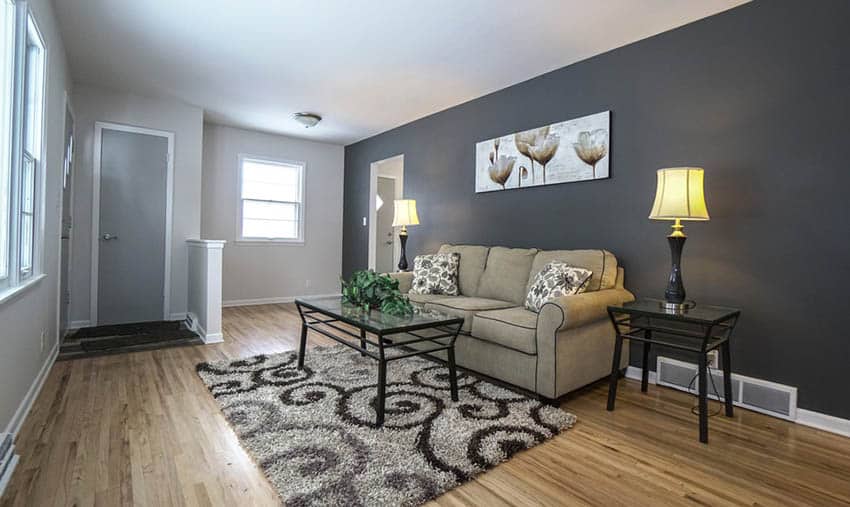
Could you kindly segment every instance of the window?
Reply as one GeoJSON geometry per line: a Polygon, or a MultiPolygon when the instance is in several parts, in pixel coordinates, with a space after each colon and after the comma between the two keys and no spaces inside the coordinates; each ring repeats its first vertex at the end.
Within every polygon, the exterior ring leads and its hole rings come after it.
{"type": "Polygon", "coordinates": [[[239,169],[240,201],[239,205],[240,223],[240,239],[247,240],[294,242],[302,242],[304,233],[304,180],[305,164],[296,162],[280,161],[244,156],[239,159],[239,169]]]}
{"type": "Polygon", "coordinates": [[[44,175],[43,160],[44,96],[45,92],[46,52],[42,38],[26,3],[12,0],[0,0],[0,22],[2,29],[0,72],[0,164],[0,289],[18,286],[30,279],[39,269],[38,262],[42,197],[40,190],[44,175]]]}

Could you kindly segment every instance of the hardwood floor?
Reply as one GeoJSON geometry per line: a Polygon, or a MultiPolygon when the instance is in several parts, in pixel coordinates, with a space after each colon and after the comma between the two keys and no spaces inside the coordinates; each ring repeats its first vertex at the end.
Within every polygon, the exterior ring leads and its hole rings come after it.
{"type": "MultiPolygon", "coordinates": [[[[296,348],[300,322],[292,304],[224,309],[225,343],[61,362],[55,364],[17,440],[21,460],[0,505],[277,505],[278,498],[238,441],[195,372],[196,362],[278,352],[296,348]]],[[[695,398],[673,390],[651,386],[648,394],[641,394],[636,382],[623,380],[615,413],[605,412],[607,388],[602,382],[572,395],[562,406],[579,417],[574,428],[435,500],[434,505],[766,505],[850,505],[850,440],[740,409],[732,420],[721,416],[710,418],[710,445],[697,442],[697,422],[690,410],[695,398]]],[[[328,340],[311,333],[309,344],[330,344],[328,340]]]]}

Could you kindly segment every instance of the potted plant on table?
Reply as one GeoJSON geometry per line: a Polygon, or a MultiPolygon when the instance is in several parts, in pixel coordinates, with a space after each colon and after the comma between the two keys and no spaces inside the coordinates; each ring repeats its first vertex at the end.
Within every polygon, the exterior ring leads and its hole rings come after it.
{"type": "Polygon", "coordinates": [[[348,281],[341,279],[342,295],[344,301],[358,307],[367,313],[373,309],[378,309],[382,312],[390,315],[401,316],[412,314],[414,309],[408,299],[398,290],[399,282],[388,275],[379,274],[371,270],[360,270],[353,273],[348,281]]]}

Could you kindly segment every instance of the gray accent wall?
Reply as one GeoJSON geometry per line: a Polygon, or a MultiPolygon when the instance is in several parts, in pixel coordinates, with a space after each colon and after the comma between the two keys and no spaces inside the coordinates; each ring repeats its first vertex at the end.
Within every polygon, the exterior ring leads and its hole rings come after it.
{"type": "Polygon", "coordinates": [[[757,1],[555,71],[430,116],[346,147],[343,258],[344,275],[367,265],[368,228],[360,222],[367,214],[370,163],[401,153],[405,155],[405,196],[417,200],[421,225],[411,227],[407,256],[434,251],[444,242],[553,248],[606,248],[615,253],[626,270],[626,286],[640,297],[663,297],[670,261],[666,238],[671,223],[648,220],[658,168],[689,164],[706,168],[706,192],[711,221],[687,223],[683,267],[688,296],[700,302],[742,307],[743,316],[733,341],[733,371],[799,387],[799,407],[850,419],[850,402],[846,390],[850,348],[845,325],[850,281],[850,240],[848,236],[850,169],[850,68],[848,64],[850,1],[817,1],[757,1]],[[477,141],[611,109],[612,179],[482,194],[474,194],[474,148],[477,141]]]}

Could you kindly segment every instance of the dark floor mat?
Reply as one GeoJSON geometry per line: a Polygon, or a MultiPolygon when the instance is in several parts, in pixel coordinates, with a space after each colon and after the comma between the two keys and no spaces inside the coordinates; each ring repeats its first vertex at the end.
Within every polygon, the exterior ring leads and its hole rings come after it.
{"type": "Polygon", "coordinates": [[[197,338],[196,334],[188,330],[178,330],[166,333],[146,334],[138,334],[123,336],[115,336],[106,338],[90,339],[83,339],[80,343],[81,348],[85,351],[100,351],[131,347],[142,345],[147,345],[160,342],[164,343],[170,341],[197,338]]]}
{"type": "Polygon", "coordinates": [[[177,331],[181,329],[184,324],[180,321],[157,321],[153,322],[145,322],[98,326],[80,329],[68,336],[66,339],[80,339],[100,337],[123,336],[130,335],[155,333],[173,331],[177,331]]]}
{"type": "Polygon", "coordinates": [[[200,345],[205,342],[194,332],[188,329],[182,321],[157,321],[114,325],[107,325],[81,329],[67,336],[63,341],[59,351],[58,360],[68,360],[107,355],[146,351],[175,347],[200,345]]]}

